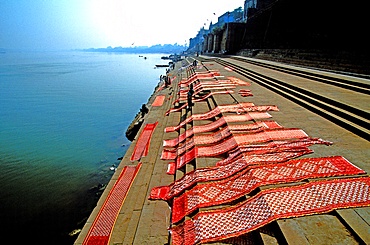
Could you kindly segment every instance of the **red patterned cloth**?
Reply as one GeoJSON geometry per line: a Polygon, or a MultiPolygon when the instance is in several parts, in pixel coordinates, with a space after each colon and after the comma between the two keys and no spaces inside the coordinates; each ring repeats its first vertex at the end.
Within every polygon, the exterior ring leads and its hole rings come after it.
{"type": "Polygon", "coordinates": [[[141,157],[147,155],[150,143],[150,140],[153,133],[158,123],[159,122],[156,122],[152,124],[146,124],[137,141],[133,152],[130,159],[131,161],[140,160],[141,157]]]}
{"type": "MultiPolygon", "coordinates": [[[[205,83],[203,82],[193,83],[193,87],[194,93],[193,95],[194,97],[201,93],[205,91],[216,90],[225,90],[234,89],[237,87],[233,84],[231,84],[219,83],[215,81],[212,83],[205,83]]],[[[185,85],[181,83],[179,92],[178,92],[180,99],[184,97],[184,96],[189,90],[190,89],[185,89],[185,87],[189,87],[190,84],[185,85]]]]}
{"type": "MultiPolygon", "coordinates": [[[[198,102],[203,101],[212,96],[218,94],[231,94],[235,92],[232,90],[226,90],[224,91],[214,91],[210,92],[205,95],[194,98],[193,97],[193,102],[198,102]]],[[[187,100],[187,94],[180,94],[178,99],[177,99],[172,103],[174,104],[178,103],[178,102],[187,100]]],[[[172,108],[174,109],[170,109],[166,114],[172,112],[180,111],[178,109],[172,108]]]]}
{"type": "Polygon", "coordinates": [[[302,185],[296,186],[265,190],[244,202],[229,208],[213,210],[199,213],[189,220],[178,226],[174,227],[170,230],[173,238],[173,244],[189,245],[200,243],[213,242],[232,237],[236,237],[261,227],[275,220],[329,212],[335,209],[357,207],[370,206],[370,177],[357,178],[326,180],[317,181],[302,185]]]}
{"type": "Polygon", "coordinates": [[[195,73],[187,79],[183,80],[179,83],[179,86],[184,85],[188,85],[194,82],[199,79],[204,79],[213,78],[220,75],[219,71],[210,71],[212,72],[204,73],[195,73]]]}
{"type": "Polygon", "coordinates": [[[238,93],[239,94],[243,97],[253,96],[253,95],[250,90],[242,89],[240,89],[238,93]]]}
{"type": "MultiPolygon", "coordinates": [[[[231,115],[223,116],[224,121],[222,121],[221,125],[228,122],[241,122],[254,120],[259,119],[264,119],[273,117],[268,113],[266,112],[250,112],[245,114],[239,115],[231,115]]],[[[182,127],[188,123],[192,122],[195,118],[192,116],[186,119],[178,124],[177,126],[173,126],[167,127],[165,128],[165,132],[172,132],[177,131],[182,127]]],[[[203,127],[208,127],[204,125],[203,125],[203,127]]],[[[218,119],[219,120],[222,118],[218,119]]]]}
{"type": "MultiPolygon", "coordinates": [[[[236,88],[235,84],[234,84],[230,82],[223,82],[221,83],[217,81],[219,80],[215,80],[213,81],[206,81],[208,82],[200,81],[200,82],[195,84],[193,87],[195,91],[200,90],[200,91],[204,90],[217,89],[224,89],[229,88],[233,89],[236,88]]],[[[180,93],[184,91],[180,89],[180,93]]]]}
{"type": "MultiPolygon", "coordinates": [[[[195,146],[195,142],[194,138],[189,138],[191,139],[185,140],[187,141],[181,144],[177,147],[172,149],[165,149],[162,151],[162,155],[168,153],[166,154],[170,153],[174,154],[174,158],[166,158],[167,160],[172,160],[176,158],[176,156],[185,154],[186,152],[187,151],[191,149],[191,148],[195,146]]],[[[165,158],[161,158],[161,159],[165,159],[165,158]]]]}
{"type": "Polygon", "coordinates": [[[217,166],[226,165],[231,163],[234,159],[238,157],[242,157],[246,160],[250,159],[250,155],[266,154],[270,154],[276,152],[287,151],[291,151],[306,150],[310,146],[316,144],[327,145],[331,145],[332,142],[327,141],[317,138],[303,138],[295,140],[284,140],[276,141],[254,145],[244,145],[240,146],[234,150],[230,151],[227,158],[216,163],[217,166]]]}
{"type": "MultiPolygon", "coordinates": [[[[185,174],[182,178],[167,186],[154,187],[151,192],[149,199],[156,199],[169,200],[176,196],[177,196],[187,189],[195,185],[196,183],[209,181],[220,180],[231,176],[252,165],[258,165],[282,162],[311,153],[313,152],[307,148],[296,148],[298,149],[293,149],[278,151],[266,154],[251,155],[231,158],[228,164],[227,164],[206,168],[200,168],[185,174]]],[[[176,163],[171,163],[169,168],[174,170],[183,167],[180,165],[176,166],[176,163]]]]}
{"type": "MultiPolygon", "coordinates": [[[[194,114],[178,124],[178,126],[175,126],[176,128],[184,125],[194,120],[205,120],[213,118],[222,113],[233,112],[241,114],[241,113],[254,112],[276,111],[280,110],[274,105],[269,105],[255,106],[253,103],[247,102],[243,103],[241,103],[229,105],[224,105],[218,106],[211,110],[205,113],[201,114],[194,114]]],[[[178,111],[185,108],[188,104],[185,104],[180,107],[173,110],[172,109],[169,111],[178,111]]],[[[165,132],[170,132],[166,130],[165,130],[165,132]]],[[[172,127],[167,127],[170,128],[172,127]]]]}
{"type": "Polygon", "coordinates": [[[219,135],[215,135],[218,136],[213,138],[203,137],[199,138],[197,137],[189,140],[182,146],[184,147],[179,147],[175,150],[170,150],[164,149],[162,152],[161,159],[166,160],[172,160],[177,157],[179,161],[184,161],[181,159],[191,159],[192,156],[197,157],[213,157],[221,155],[230,151],[235,148],[239,146],[251,144],[256,143],[260,143],[272,141],[276,140],[299,139],[305,138],[309,136],[301,129],[287,129],[285,128],[269,130],[265,130],[261,132],[240,135],[238,134],[233,135],[230,138],[231,133],[226,127],[225,130],[219,131],[219,135]],[[209,143],[216,143],[212,145],[202,146],[196,146],[194,144],[206,144],[209,143]],[[191,149],[194,145],[195,149],[188,152],[185,151],[191,149]]]}
{"type": "Polygon", "coordinates": [[[276,129],[281,128],[283,127],[276,122],[274,121],[258,121],[252,124],[232,124],[228,125],[228,126],[231,131],[236,133],[246,131],[250,131],[254,132],[257,131],[261,131],[265,129],[276,129]]]}
{"type": "Polygon", "coordinates": [[[201,114],[196,114],[192,115],[193,119],[196,120],[205,120],[210,119],[216,116],[221,113],[229,113],[233,112],[237,113],[258,112],[275,111],[279,111],[278,107],[274,105],[263,105],[257,106],[252,103],[248,102],[244,102],[242,103],[227,105],[220,105],[216,107],[212,110],[208,112],[201,114]]]}
{"type": "Polygon", "coordinates": [[[162,106],[163,103],[165,99],[165,95],[160,95],[156,96],[156,97],[153,103],[152,102],[152,106],[162,106]]]}
{"type": "Polygon", "coordinates": [[[265,185],[300,181],[304,179],[334,176],[364,174],[365,172],[357,167],[341,156],[335,156],[333,157],[327,157],[293,160],[288,162],[276,164],[270,164],[259,166],[252,166],[235,175],[220,181],[209,182],[197,185],[173,200],[172,213],[172,222],[176,223],[181,220],[184,216],[189,214],[199,208],[206,207],[228,203],[241,197],[248,194],[256,188],[265,185]]]}
{"type": "Polygon", "coordinates": [[[227,121],[226,123],[225,117],[221,117],[215,121],[204,125],[197,126],[193,126],[192,129],[194,132],[194,134],[201,133],[210,132],[216,130],[221,127],[226,125],[227,121]]]}
{"type": "MultiPolygon", "coordinates": [[[[283,128],[279,124],[274,121],[258,121],[258,122],[247,124],[234,124],[226,125],[223,130],[228,130],[233,133],[248,132],[252,133],[262,131],[265,129],[274,129],[283,128]]],[[[163,147],[176,147],[180,143],[194,135],[194,131],[197,133],[207,133],[203,130],[199,130],[199,126],[195,126],[181,134],[175,139],[163,140],[163,147]]],[[[214,135],[205,134],[207,135],[198,135],[194,137],[196,141],[204,141],[202,140],[213,141],[211,139],[214,135]],[[207,139],[206,138],[211,138],[207,139]]],[[[218,135],[218,132],[213,133],[218,135]]],[[[227,122],[222,121],[223,124],[227,122]]],[[[215,140],[213,143],[217,142],[215,140]]]]}
{"type": "MultiPolygon", "coordinates": [[[[226,121],[224,117],[221,117],[221,118],[211,123],[204,125],[198,126],[194,126],[191,130],[195,131],[193,132],[196,133],[209,132],[217,129],[222,126],[226,124],[226,121]]],[[[165,132],[171,132],[179,130],[181,127],[176,126],[174,127],[167,127],[165,130],[165,132]]]]}
{"type": "Polygon", "coordinates": [[[141,166],[141,162],[136,166],[125,166],[122,171],[118,179],[115,184],[110,191],[103,205],[95,219],[90,229],[83,242],[83,245],[103,245],[108,244],[109,238],[118,214],[120,210],[126,196],[141,166]]]}
{"type": "Polygon", "coordinates": [[[178,136],[178,137],[173,139],[163,140],[163,146],[166,147],[175,147],[180,143],[187,139],[188,138],[192,137],[194,134],[194,132],[192,128],[188,130],[187,130],[183,133],[178,136]]]}
{"type": "Polygon", "coordinates": [[[276,141],[290,139],[299,139],[308,137],[308,136],[302,129],[286,128],[281,128],[279,129],[271,129],[273,130],[268,129],[264,130],[265,131],[249,134],[236,134],[233,136],[238,145],[242,145],[258,143],[273,141],[275,140],[276,141]]]}
{"type": "Polygon", "coordinates": [[[232,132],[229,127],[224,127],[224,128],[219,130],[219,131],[209,134],[197,135],[193,137],[193,139],[196,145],[208,145],[217,143],[232,135],[232,132]]]}

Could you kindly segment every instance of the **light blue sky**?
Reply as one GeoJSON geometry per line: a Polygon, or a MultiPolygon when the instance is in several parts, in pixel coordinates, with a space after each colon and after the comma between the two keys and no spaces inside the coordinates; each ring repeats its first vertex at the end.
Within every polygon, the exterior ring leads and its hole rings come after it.
{"type": "Polygon", "coordinates": [[[132,1],[124,0],[0,0],[0,48],[19,49],[49,50],[115,46],[127,47],[132,45],[137,46],[174,43],[185,44],[190,38],[195,36],[198,30],[206,23],[208,27],[210,21],[217,22],[217,17],[225,13],[243,5],[244,0],[189,0],[185,1],[163,0],[136,0],[132,1]]]}

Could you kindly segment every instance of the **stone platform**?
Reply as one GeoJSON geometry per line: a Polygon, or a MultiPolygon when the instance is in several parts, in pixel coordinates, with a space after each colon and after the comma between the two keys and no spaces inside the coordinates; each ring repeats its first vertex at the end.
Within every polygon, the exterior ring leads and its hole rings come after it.
{"type": "MultiPolygon", "coordinates": [[[[109,244],[173,244],[168,228],[172,227],[171,220],[171,204],[161,200],[148,200],[151,190],[155,187],[168,185],[194,170],[213,166],[226,156],[198,158],[172,175],[167,174],[169,160],[162,160],[163,140],[179,137],[177,132],[165,133],[165,127],[178,125],[180,121],[192,115],[205,113],[221,105],[226,105],[251,102],[257,105],[277,105],[280,111],[269,111],[272,120],[287,128],[298,128],[304,130],[309,136],[333,142],[331,146],[315,145],[308,147],[315,152],[304,157],[323,157],[340,155],[368,173],[370,169],[370,142],[307,110],[277,94],[214,62],[210,61],[199,62],[194,71],[200,73],[211,70],[220,71],[219,80],[234,77],[251,84],[250,86],[238,86],[234,93],[214,95],[204,101],[196,102],[191,109],[183,109],[165,116],[166,112],[175,106],[174,102],[178,97],[179,88],[178,84],[190,76],[191,70],[184,68],[193,62],[195,56],[176,63],[175,68],[169,74],[172,80],[172,86],[165,88],[162,83],[148,103],[149,113],[145,115],[143,126],[125,155],[94,210],[87,221],[82,231],[75,242],[75,245],[86,244],[84,240],[91,234],[90,230],[110,196],[123,170],[128,166],[141,166],[132,182],[128,187],[128,191],[119,210],[118,215],[110,218],[114,220],[112,228],[107,224],[109,244]],[[157,123],[149,142],[148,154],[135,161],[130,160],[145,124],[152,124],[157,123]],[[240,89],[251,90],[253,96],[244,97],[238,93],[240,89]],[[157,96],[164,96],[163,104],[154,106],[152,104],[157,96]]],[[[221,241],[215,244],[346,244],[370,244],[370,207],[365,207],[333,210],[327,213],[274,221],[245,235],[221,241]]],[[[256,192],[271,188],[301,184],[296,183],[262,186],[256,192]]],[[[193,121],[192,126],[199,126],[211,122],[206,120],[193,121]]],[[[191,124],[187,124],[179,133],[191,128],[191,124]]],[[[199,209],[200,212],[214,208],[199,209]]],[[[223,209],[229,205],[222,205],[223,209]]],[[[190,219],[192,215],[184,219],[190,219]]]]}

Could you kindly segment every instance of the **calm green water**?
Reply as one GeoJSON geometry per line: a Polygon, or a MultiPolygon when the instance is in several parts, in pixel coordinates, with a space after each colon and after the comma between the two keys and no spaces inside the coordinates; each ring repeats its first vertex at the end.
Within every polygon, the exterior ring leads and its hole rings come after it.
{"type": "Polygon", "coordinates": [[[130,143],[125,137],[125,131],[143,103],[146,103],[159,81],[159,76],[165,73],[165,69],[154,69],[155,64],[164,62],[160,60],[161,54],[148,54],[145,59],[136,54],[117,54],[74,52],[8,52],[0,55],[0,216],[1,223],[0,230],[1,235],[20,243],[26,241],[32,244],[72,244],[76,237],[69,237],[68,233],[76,228],[81,228],[99,198],[95,186],[108,181],[113,173],[109,169],[113,164],[118,165],[117,158],[124,155],[130,143]]]}

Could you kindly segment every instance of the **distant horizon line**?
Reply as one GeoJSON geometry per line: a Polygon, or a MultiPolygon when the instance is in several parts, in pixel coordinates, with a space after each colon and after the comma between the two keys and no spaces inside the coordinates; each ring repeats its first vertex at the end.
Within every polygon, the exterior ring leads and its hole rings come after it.
{"type": "Polygon", "coordinates": [[[187,46],[185,45],[180,45],[176,43],[174,44],[157,44],[150,46],[134,46],[124,47],[120,46],[116,47],[109,46],[105,48],[93,48],[83,49],[80,51],[93,52],[111,52],[132,53],[177,53],[181,52],[186,51],[187,46]]]}
{"type": "Polygon", "coordinates": [[[131,46],[117,46],[113,47],[110,45],[106,47],[101,47],[79,48],[65,48],[61,49],[55,48],[46,49],[38,48],[21,48],[23,47],[15,48],[8,48],[0,47],[0,53],[3,53],[8,51],[29,52],[43,52],[64,51],[79,51],[104,50],[102,49],[107,50],[127,49],[127,50],[131,49],[131,50],[136,49],[140,49],[161,48],[172,47],[181,48],[187,48],[186,44],[182,45],[182,44],[175,43],[173,44],[155,44],[151,45],[131,46]]]}
{"type": "MultiPolygon", "coordinates": [[[[187,47],[186,43],[185,45],[177,44],[179,43],[175,43],[173,44],[158,44],[148,45],[132,46],[134,45],[128,46],[117,46],[113,47],[110,45],[106,47],[101,47],[99,48],[107,49],[124,48],[146,48],[157,47],[162,46],[160,47],[167,46],[173,46],[178,47],[176,46],[183,47],[187,47]]],[[[90,47],[89,49],[91,49],[90,47]]]]}

